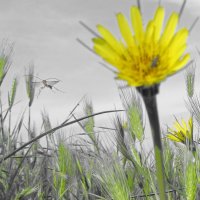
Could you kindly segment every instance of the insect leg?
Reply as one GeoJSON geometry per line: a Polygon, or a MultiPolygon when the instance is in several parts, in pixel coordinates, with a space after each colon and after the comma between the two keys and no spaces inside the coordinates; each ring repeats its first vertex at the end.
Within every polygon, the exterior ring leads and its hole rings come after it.
{"type": "Polygon", "coordinates": [[[38,98],[41,92],[45,87],[46,86],[41,86],[43,87],[40,87],[37,97],[38,98]]]}
{"type": "Polygon", "coordinates": [[[61,90],[54,86],[53,87],[54,89],[60,92],[65,93],[65,92],[61,90]]]}

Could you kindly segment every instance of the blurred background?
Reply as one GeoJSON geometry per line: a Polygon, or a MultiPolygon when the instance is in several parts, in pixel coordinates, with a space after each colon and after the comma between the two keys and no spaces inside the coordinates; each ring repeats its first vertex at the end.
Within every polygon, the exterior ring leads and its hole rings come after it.
{"type": "MultiPolygon", "coordinates": [[[[45,88],[34,102],[32,112],[32,118],[36,120],[41,120],[41,111],[45,109],[49,114],[51,120],[55,125],[64,120],[67,115],[79,100],[85,95],[92,100],[95,112],[122,108],[118,89],[112,73],[98,63],[102,60],[90,52],[75,40],[79,38],[87,44],[92,47],[91,39],[93,35],[80,25],[79,21],[82,21],[90,27],[95,30],[97,24],[101,24],[108,28],[111,32],[120,37],[115,14],[119,12],[123,13],[129,18],[130,5],[136,5],[136,1],[132,0],[59,0],[36,0],[32,1],[22,0],[8,0],[6,1],[0,0],[0,41],[14,43],[14,52],[12,58],[12,65],[2,89],[1,93],[6,103],[7,97],[7,89],[11,88],[11,84],[13,77],[17,76],[20,82],[18,90],[17,99],[21,101],[12,111],[16,110],[16,117],[27,106],[28,100],[26,94],[24,76],[30,64],[34,64],[35,68],[35,74],[42,79],[55,78],[62,80],[55,86],[66,93],[57,91],[53,92],[49,89],[45,88]]],[[[158,100],[159,111],[161,126],[165,128],[167,124],[171,124],[174,120],[174,116],[181,118],[189,118],[188,112],[185,106],[187,100],[186,89],[184,78],[184,71],[183,71],[169,78],[161,84],[158,100]]],[[[190,27],[199,14],[200,4],[199,0],[189,0],[186,5],[185,9],[181,18],[179,27],[190,27]]],[[[198,89],[199,57],[195,47],[200,47],[199,37],[200,25],[198,22],[190,34],[188,51],[192,51],[192,57],[196,59],[196,64],[197,72],[195,85],[198,89]]],[[[142,0],[141,5],[144,23],[145,25],[153,15],[159,1],[149,0],[142,0]]],[[[161,3],[166,9],[166,20],[172,11],[179,11],[183,0],[162,0],[161,3]]],[[[113,117],[103,115],[96,118],[97,123],[109,123],[113,117]]]]}

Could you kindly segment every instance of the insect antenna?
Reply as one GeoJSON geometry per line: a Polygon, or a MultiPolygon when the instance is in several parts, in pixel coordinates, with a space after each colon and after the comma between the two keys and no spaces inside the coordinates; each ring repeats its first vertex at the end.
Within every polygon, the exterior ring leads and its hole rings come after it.
{"type": "Polygon", "coordinates": [[[63,91],[54,86],[53,87],[53,88],[62,93],[67,93],[63,91]]]}

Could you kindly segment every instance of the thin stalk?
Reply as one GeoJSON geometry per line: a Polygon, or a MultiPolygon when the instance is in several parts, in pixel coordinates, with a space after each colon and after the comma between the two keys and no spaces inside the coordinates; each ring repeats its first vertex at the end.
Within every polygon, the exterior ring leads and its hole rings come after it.
{"type": "Polygon", "coordinates": [[[92,114],[93,115],[84,116],[86,117],[79,118],[76,120],[71,121],[67,123],[63,123],[60,125],[50,130],[40,134],[40,135],[35,137],[31,140],[27,142],[20,147],[16,149],[12,152],[7,155],[5,155],[5,157],[0,160],[0,164],[4,161],[13,156],[18,152],[22,150],[29,145],[37,141],[43,137],[45,137],[45,136],[58,130],[67,126],[74,124],[78,122],[89,118],[92,117],[103,114],[111,113],[116,112],[121,112],[125,110],[110,110],[108,111],[104,111],[92,114]]]}
{"type": "Polygon", "coordinates": [[[4,127],[3,114],[2,108],[1,95],[1,91],[0,94],[0,117],[1,127],[2,137],[3,141],[6,141],[6,139],[4,131],[4,127]]]}
{"type": "Polygon", "coordinates": [[[8,133],[8,147],[7,149],[9,152],[10,148],[11,144],[10,146],[11,140],[11,107],[9,110],[9,120],[8,118],[9,122],[8,133]]]}
{"type": "Polygon", "coordinates": [[[8,131],[10,135],[11,133],[11,108],[9,111],[9,124],[8,131]]]}
{"type": "MultiPolygon", "coordinates": [[[[147,195],[143,194],[143,195],[132,196],[131,198],[136,198],[134,199],[140,198],[151,197],[157,195],[155,194],[160,194],[158,193],[151,193],[147,195]]],[[[172,190],[165,191],[165,193],[169,194],[170,193],[175,193],[176,195],[177,189],[176,189],[172,189],[172,190]]],[[[177,190],[182,190],[184,189],[179,189],[177,190]]],[[[176,198],[175,197],[175,199],[176,199],[176,198]]]]}
{"type": "MultiPolygon", "coordinates": [[[[7,191],[13,191],[11,190],[15,181],[15,179],[17,176],[19,172],[21,167],[22,167],[22,165],[27,157],[27,156],[29,152],[32,147],[33,143],[29,148],[26,153],[22,158],[22,159],[14,173],[11,178],[9,182],[8,189],[7,191]]],[[[8,192],[7,192],[6,196],[6,200],[9,200],[12,195],[12,193],[8,192]]]]}
{"type": "Polygon", "coordinates": [[[148,96],[142,95],[145,104],[149,119],[150,123],[153,140],[154,145],[154,149],[156,169],[156,173],[159,191],[160,191],[159,196],[160,194],[160,200],[166,200],[165,189],[164,167],[163,164],[163,155],[161,139],[160,135],[161,131],[160,130],[159,119],[158,115],[157,106],[156,95],[152,95],[148,96]]]}
{"type": "Polygon", "coordinates": [[[31,134],[31,106],[29,106],[28,115],[28,135],[30,141],[32,139],[31,134]]]}

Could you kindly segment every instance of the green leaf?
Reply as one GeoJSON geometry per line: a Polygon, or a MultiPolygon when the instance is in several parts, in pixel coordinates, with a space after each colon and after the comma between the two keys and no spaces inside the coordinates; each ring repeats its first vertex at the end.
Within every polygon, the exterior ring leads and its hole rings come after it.
{"type": "Polygon", "coordinates": [[[5,58],[1,57],[0,60],[0,82],[1,82],[3,78],[5,73],[4,70],[4,69],[6,62],[5,58]]]}
{"type": "Polygon", "coordinates": [[[15,78],[12,85],[11,92],[11,96],[8,92],[8,99],[10,110],[12,106],[13,106],[16,94],[17,86],[18,83],[16,78],[15,78]]]}
{"type": "Polygon", "coordinates": [[[194,200],[196,199],[197,185],[198,181],[197,177],[196,168],[195,162],[189,161],[191,162],[188,162],[186,169],[185,186],[185,188],[187,200],[194,200]]]}
{"type": "Polygon", "coordinates": [[[34,186],[36,187],[28,187],[24,189],[19,193],[16,195],[15,200],[19,200],[24,199],[24,198],[29,196],[30,195],[34,193],[38,190],[38,186],[34,186]]]}
{"type": "Polygon", "coordinates": [[[141,115],[139,108],[135,105],[131,105],[133,106],[129,107],[128,111],[129,127],[133,137],[135,136],[139,141],[141,141],[143,137],[144,130],[142,122],[141,115]]]}
{"type": "Polygon", "coordinates": [[[34,74],[34,65],[30,65],[28,70],[28,74],[26,76],[26,81],[25,79],[26,83],[26,87],[27,95],[29,99],[29,108],[32,104],[34,99],[35,91],[35,85],[33,84],[34,74]]]}

